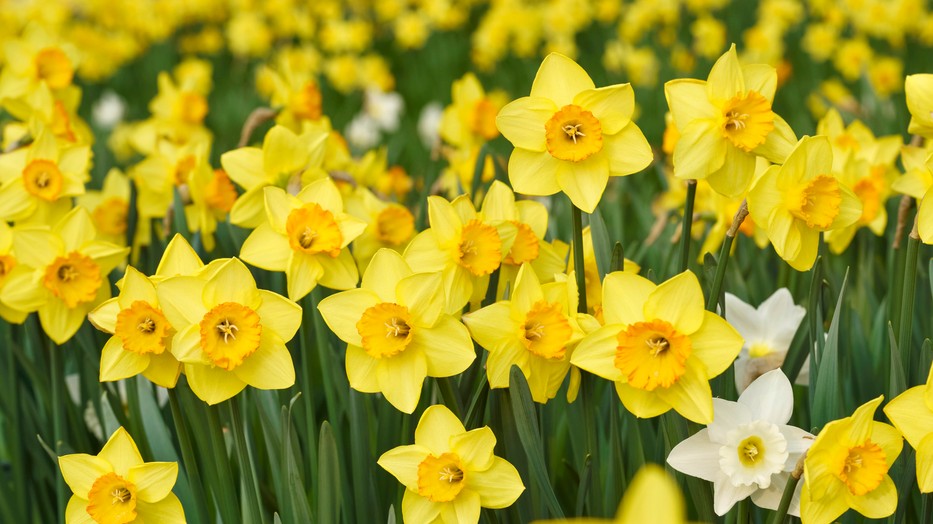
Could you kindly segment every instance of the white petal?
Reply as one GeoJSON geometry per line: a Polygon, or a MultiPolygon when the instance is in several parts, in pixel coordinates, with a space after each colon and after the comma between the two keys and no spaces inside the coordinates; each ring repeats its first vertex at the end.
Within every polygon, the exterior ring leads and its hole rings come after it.
{"type": "Polygon", "coordinates": [[[786,424],[792,414],[794,401],[792,387],[789,381],[781,369],[775,369],[766,373],[753,382],[739,397],[738,402],[747,406],[756,419],[763,420],[779,425],[786,424]]]}
{"type": "Polygon", "coordinates": [[[667,459],[669,465],[684,474],[703,479],[711,482],[722,475],[719,463],[719,454],[720,444],[713,442],[709,439],[708,430],[704,428],[694,435],[677,444],[671,451],[667,459]]]}
{"type": "Polygon", "coordinates": [[[746,341],[746,347],[753,341],[762,338],[762,322],[755,308],[740,299],[734,295],[727,292],[725,296],[726,313],[725,318],[739,333],[746,341]]]}
{"type": "Polygon", "coordinates": [[[743,500],[756,491],[757,487],[755,485],[745,486],[733,486],[726,476],[714,481],[714,510],[718,516],[724,515],[734,506],[736,502],[743,500]]]}
{"type": "Polygon", "coordinates": [[[746,406],[738,403],[717,398],[713,398],[713,403],[714,417],[713,422],[709,424],[710,439],[721,444],[726,442],[726,434],[733,429],[742,424],[750,423],[753,419],[753,416],[746,406]]]}
{"type": "Polygon", "coordinates": [[[759,306],[758,310],[759,318],[763,319],[764,336],[773,343],[772,347],[779,351],[786,351],[790,346],[796,332],[806,313],[806,309],[795,304],[790,291],[786,288],[780,288],[759,306]]]}

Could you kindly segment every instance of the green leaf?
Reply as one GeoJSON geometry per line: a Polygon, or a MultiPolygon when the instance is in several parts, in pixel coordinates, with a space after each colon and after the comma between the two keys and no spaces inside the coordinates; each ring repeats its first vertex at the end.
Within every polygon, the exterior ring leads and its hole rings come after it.
{"type": "Polygon", "coordinates": [[[326,523],[335,523],[340,521],[341,495],[340,462],[336,444],[330,424],[326,420],[321,427],[319,442],[319,468],[317,482],[317,495],[318,505],[317,522],[326,523]]]}
{"type": "Polygon", "coordinates": [[[887,398],[892,399],[907,389],[906,375],[899,351],[892,323],[888,322],[888,332],[890,344],[890,348],[889,352],[890,358],[890,364],[887,393],[887,398]]]}
{"type": "Polygon", "coordinates": [[[610,236],[606,225],[597,207],[589,217],[589,223],[591,231],[591,238],[593,245],[595,258],[600,281],[604,278],[606,273],[610,271],[610,265],[612,254],[612,250],[610,236]]]}
{"type": "Polygon", "coordinates": [[[821,427],[830,421],[845,416],[846,410],[843,401],[841,386],[842,380],[839,368],[839,337],[840,323],[843,316],[843,306],[848,275],[848,269],[842,284],[830,327],[818,366],[818,374],[813,394],[812,413],[812,426],[821,427]]]}

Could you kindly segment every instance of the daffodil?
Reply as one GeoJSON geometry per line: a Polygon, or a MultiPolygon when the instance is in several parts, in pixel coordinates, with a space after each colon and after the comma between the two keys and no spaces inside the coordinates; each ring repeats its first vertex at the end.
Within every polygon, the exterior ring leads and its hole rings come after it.
{"type": "MultiPolygon", "coordinates": [[[[793,297],[787,288],[780,288],[756,308],[746,303],[731,293],[725,293],[725,318],[745,340],[741,353],[734,363],[736,388],[740,393],[760,376],[782,365],[799,326],[806,314],[806,309],[795,304],[793,297]]],[[[809,366],[808,360],[797,378],[797,383],[808,384],[809,366]]]]}
{"type": "Polygon", "coordinates": [[[430,227],[416,236],[407,247],[404,254],[406,262],[417,272],[441,272],[444,292],[447,300],[447,312],[454,313],[460,310],[471,300],[485,295],[491,273],[498,269],[503,259],[508,255],[517,233],[514,225],[505,221],[489,222],[478,215],[472,203],[467,196],[460,196],[451,203],[439,196],[429,196],[428,201],[428,218],[430,227]]]}
{"type": "Polygon", "coordinates": [[[425,377],[449,377],[463,372],[476,357],[467,329],[454,316],[444,313],[445,303],[440,273],[415,273],[396,251],[383,249],[376,253],[363,275],[361,287],[329,296],[320,302],[319,309],[326,323],[339,338],[348,344],[346,354],[346,369],[351,388],[368,393],[381,392],[392,405],[406,413],[413,412],[419,401],[425,377]]]}
{"type": "Polygon", "coordinates": [[[832,171],[832,152],[828,138],[821,136],[803,138],[788,156],[783,166],[770,166],[754,184],[747,197],[749,213],[757,225],[767,230],[769,238],[777,254],[798,271],[809,270],[816,258],[821,232],[828,231],[848,226],[856,222],[862,216],[862,206],[858,198],[832,171]]]}
{"type": "Polygon", "coordinates": [[[186,522],[183,508],[179,500],[172,491],[178,476],[178,465],[174,462],[145,462],[132,438],[124,428],[120,427],[109,439],[98,455],[72,454],[59,457],[58,462],[63,477],[73,494],[68,503],[65,513],[65,524],[120,524],[134,522],[157,522],[167,524],[182,524],[186,522]]]}
{"type": "Polygon", "coordinates": [[[891,187],[898,192],[918,199],[917,223],[919,236],[924,243],[929,244],[933,243],[933,190],[933,153],[919,147],[905,146],[900,153],[905,170],[904,175],[894,180],[891,187]]]}
{"type": "Polygon", "coordinates": [[[55,343],[62,344],[74,335],[91,309],[111,296],[107,274],[126,259],[128,248],[96,240],[96,234],[91,217],[84,208],[75,208],[50,230],[35,228],[18,230],[13,240],[17,261],[32,270],[13,273],[3,287],[2,301],[12,308],[24,311],[37,311],[43,330],[55,343]]]}
{"type": "Polygon", "coordinates": [[[367,223],[366,228],[353,242],[353,255],[361,271],[365,270],[373,256],[379,249],[386,248],[402,252],[416,233],[413,214],[408,208],[398,203],[381,200],[371,191],[363,187],[358,187],[351,198],[346,199],[347,212],[353,216],[367,223]]]}
{"type": "Polygon", "coordinates": [[[873,421],[874,414],[884,397],[880,396],[859,407],[852,416],[830,422],[823,428],[811,446],[805,460],[804,469],[805,482],[801,494],[801,518],[809,524],[826,524],[834,521],[850,508],[869,518],[878,519],[890,516],[896,510],[898,495],[895,485],[888,472],[902,450],[903,438],[898,430],[888,424],[873,421]]]}
{"type": "Polygon", "coordinates": [[[909,389],[897,396],[886,405],[883,410],[887,417],[916,451],[916,468],[917,482],[921,493],[928,493],[933,492],[933,367],[931,367],[926,383],[909,389]]]}
{"type": "Polygon", "coordinates": [[[301,321],[301,308],[292,301],[269,291],[257,289],[254,279],[244,264],[237,259],[227,259],[209,276],[176,276],[158,283],[156,292],[162,313],[176,331],[170,347],[173,355],[184,364],[184,370],[192,390],[199,398],[212,405],[224,401],[240,392],[248,385],[260,389],[283,389],[292,386],[295,380],[294,365],[285,343],[295,335],[301,321]]]}
{"type": "Polygon", "coordinates": [[[84,194],[77,197],[77,204],[87,209],[90,213],[98,234],[98,239],[119,245],[127,245],[127,231],[131,191],[129,178],[117,168],[112,168],[105,177],[100,191],[92,190],[87,190],[84,194]]]}
{"type": "Polygon", "coordinates": [[[908,132],[926,137],[933,137],[933,74],[915,74],[906,76],[905,83],[906,104],[911,115],[908,132]]]}
{"type": "Polygon", "coordinates": [[[570,369],[571,347],[585,335],[577,320],[577,291],[574,279],[541,285],[532,267],[526,263],[520,268],[509,299],[497,302],[462,317],[475,341],[490,352],[486,366],[490,388],[508,388],[510,368],[517,364],[526,377],[534,400],[542,404],[553,398],[570,369]]]}
{"type": "Polygon", "coordinates": [[[286,272],[288,295],[294,301],[306,296],[319,283],[329,288],[343,290],[355,287],[359,278],[357,267],[347,246],[366,229],[366,223],[343,212],[343,201],[338,189],[330,178],[323,178],[311,183],[294,197],[277,187],[268,187],[264,189],[266,221],[258,226],[245,241],[239,255],[244,261],[267,270],[286,272]]]}
{"type": "Polygon", "coordinates": [[[512,505],[525,489],[518,472],[509,462],[493,454],[496,438],[489,426],[468,431],[452,412],[442,405],[434,405],[425,410],[415,431],[415,444],[394,448],[384,453],[376,462],[406,487],[402,502],[403,521],[413,523],[474,524],[479,521],[481,508],[501,509],[512,505]]]}
{"type": "Polygon", "coordinates": [[[299,189],[314,180],[326,176],[320,168],[325,152],[326,133],[313,131],[297,135],[284,126],[274,126],[265,136],[262,148],[250,147],[239,148],[221,155],[221,164],[231,180],[246,190],[237,200],[230,212],[230,223],[249,228],[254,228],[262,224],[264,212],[264,188],[269,185],[288,190],[294,194],[299,189]]]}
{"type": "MultiPolygon", "coordinates": [[[[586,225],[582,232],[584,263],[584,270],[586,290],[585,289],[588,310],[598,319],[603,320],[602,308],[602,281],[599,277],[599,273],[592,236],[591,227],[586,225]]],[[[626,258],[623,262],[623,271],[639,274],[641,268],[637,263],[626,258]]],[[[567,272],[575,271],[573,256],[568,257],[567,272]]]]}
{"type": "Polygon", "coordinates": [[[647,463],[636,473],[624,494],[614,520],[585,518],[536,521],[531,524],[642,524],[650,522],[669,524],[687,524],[687,512],[684,498],[676,481],[661,467],[652,463],[647,463]]]}
{"type": "Polygon", "coordinates": [[[2,290],[14,273],[31,273],[31,268],[22,265],[18,260],[15,254],[14,247],[14,239],[15,232],[9,225],[4,222],[0,222],[0,318],[10,323],[19,324],[23,322],[27,316],[28,312],[15,309],[3,302],[3,298],[4,294],[2,290]]]}
{"type": "Polygon", "coordinates": [[[603,312],[605,326],[587,335],[577,346],[570,363],[615,383],[617,393],[626,408],[640,419],[654,417],[673,409],[686,418],[698,423],[707,424],[713,420],[713,406],[709,380],[725,371],[742,349],[742,339],[732,326],[720,317],[704,309],[703,292],[695,275],[688,270],[658,285],[635,274],[627,272],[614,272],[607,275],[603,284],[603,312]]]}
{"type": "Polygon", "coordinates": [[[31,145],[0,156],[0,217],[8,221],[27,222],[42,224],[56,223],[72,208],[72,197],[84,193],[84,183],[88,175],[90,148],[86,146],[60,146],[50,131],[42,130],[31,145]]]}
{"type": "Polygon", "coordinates": [[[142,373],[147,379],[160,386],[170,388],[175,386],[181,370],[181,365],[171,352],[171,342],[175,331],[160,308],[155,286],[146,276],[130,266],[126,270],[119,296],[108,300],[89,313],[88,318],[95,327],[113,335],[105,344],[101,351],[100,382],[120,380],[142,373]]]}
{"type": "Polygon", "coordinates": [[[189,180],[199,171],[210,170],[208,159],[210,152],[210,143],[206,141],[192,141],[179,146],[167,140],[159,140],[153,153],[134,166],[130,172],[138,190],[137,205],[140,215],[148,219],[164,217],[172,206],[176,193],[183,197],[187,197],[189,180]]]}
{"type": "Polygon", "coordinates": [[[309,121],[318,121],[322,116],[322,95],[318,83],[315,79],[312,71],[302,68],[294,67],[289,60],[279,60],[279,66],[275,69],[267,68],[263,71],[268,76],[268,80],[271,84],[271,102],[273,106],[282,108],[276,119],[277,123],[295,131],[299,131],[303,123],[309,121]]]}
{"type": "Polygon", "coordinates": [[[752,181],[756,156],[763,156],[772,162],[783,162],[797,139],[787,123],[771,109],[777,84],[777,74],[774,68],[765,64],[740,65],[734,44],[713,66],[706,81],[687,79],[672,80],[665,84],[665,93],[679,136],[673,154],[675,176],[684,179],[706,179],[715,191],[730,197],[737,197],[747,190],[752,181]]]}
{"type": "Polygon", "coordinates": [[[634,108],[634,93],[629,83],[597,88],[588,75],[576,62],[561,54],[551,53],[543,61],[537,73],[529,96],[511,102],[500,111],[496,121],[498,129],[515,147],[509,159],[509,177],[515,192],[533,195],[549,195],[563,191],[577,207],[589,214],[594,210],[604,192],[610,176],[623,176],[638,172],[648,166],[653,158],[650,146],[639,128],[631,119],[634,108]]]}
{"type": "Polygon", "coordinates": [[[35,108],[40,104],[40,95],[49,100],[53,92],[65,89],[72,85],[76,68],[79,62],[79,53],[76,47],[55,37],[40,24],[35,23],[28,26],[19,39],[10,39],[4,42],[3,50],[5,67],[0,77],[0,100],[4,99],[5,104],[9,104],[11,100],[21,100],[35,108]]]}
{"type": "MultiPolygon", "coordinates": [[[[755,380],[740,396],[737,402],[713,398],[714,419],[708,426],[675,446],[666,460],[673,468],[683,473],[714,483],[714,511],[723,516],[737,502],[751,496],[753,502],[760,507],[777,510],[787,482],[799,459],[812,443],[814,436],[798,428],[787,425],[793,410],[793,388],[781,370],[775,369],[755,380]]],[[[789,514],[799,517],[799,486],[791,503],[789,514]]]]}
{"type": "Polygon", "coordinates": [[[473,73],[468,73],[461,78],[453,82],[451,89],[452,103],[443,110],[439,130],[442,139],[447,143],[459,148],[469,148],[475,145],[494,139],[499,136],[499,131],[496,126],[496,115],[504,104],[503,96],[497,95],[487,95],[479,81],[473,73]]]}
{"type": "Polygon", "coordinates": [[[187,188],[190,201],[184,208],[189,231],[199,233],[206,250],[213,251],[215,244],[214,234],[216,231],[218,222],[223,221],[234,205],[238,196],[236,189],[225,171],[221,169],[210,169],[210,165],[206,165],[196,170],[189,176],[187,188]]]}

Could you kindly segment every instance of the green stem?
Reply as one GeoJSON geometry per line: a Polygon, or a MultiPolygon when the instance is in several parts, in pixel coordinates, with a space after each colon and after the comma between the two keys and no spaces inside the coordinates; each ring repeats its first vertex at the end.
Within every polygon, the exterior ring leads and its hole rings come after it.
{"type": "Polygon", "coordinates": [[[913,312],[915,300],[917,269],[920,242],[915,223],[914,230],[909,234],[903,274],[903,289],[901,297],[902,301],[899,310],[899,329],[897,341],[902,353],[905,369],[905,375],[909,384],[912,379],[911,371],[912,367],[911,356],[912,352],[911,341],[913,312]]]}
{"type": "Polygon", "coordinates": [[[922,494],[922,511],[921,509],[922,517],[920,522],[933,522],[933,494],[922,494]]]}
{"type": "Polygon", "coordinates": [[[769,524],[782,524],[786,518],[799,480],[799,476],[796,471],[789,478],[784,490],[781,500],[778,507],[769,524]]]}
{"type": "Polygon", "coordinates": [[[207,406],[207,415],[211,442],[210,446],[217,485],[213,486],[218,500],[217,504],[224,524],[239,524],[242,520],[238,510],[240,506],[237,502],[236,492],[232,483],[233,477],[222,427],[216,406],[207,406]]]}
{"type": "Polygon", "coordinates": [[[733,220],[732,224],[725,235],[722,246],[719,259],[717,263],[714,279],[708,298],[706,309],[714,313],[722,291],[723,283],[728,262],[730,257],[732,245],[738,230],[748,213],[746,202],[743,201],[733,220]]]}
{"type": "Polygon", "coordinates": [[[206,505],[207,501],[194,450],[185,420],[180,407],[175,388],[168,388],[168,394],[172,415],[181,450],[184,468],[194,500],[199,522],[206,524],[211,522],[206,505]]]}
{"type": "Polygon", "coordinates": [[[138,376],[134,376],[127,379],[125,383],[129,413],[129,419],[134,439],[144,457],[153,457],[144,425],[138,387],[138,376]]]}
{"type": "Polygon", "coordinates": [[[245,521],[249,523],[256,523],[265,522],[265,516],[261,510],[260,502],[261,498],[257,479],[250,455],[245,435],[245,428],[241,414],[238,396],[234,396],[226,403],[229,413],[240,470],[241,484],[244,488],[247,499],[245,521]]]}
{"type": "Polygon", "coordinates": [[[312,344],[308,337],[307,326],[313,322],[309,317],[314,313],[308,309],[313,306],[313,302],[309,299],[302,301],[303,319],[303,326],[298,335],[301,358],[301,371],[302,388],[301,392],[305,415],[305,434],[309,459],[309,469],[306,471],[310,479],[318,469],[318,426],[312,393],[313,389],[313,371],[312,344]]]}
{"type": "Polygon", "coordinates": [[[582,229],[582,212],[578,207],[571,203],[572,234],[573,257],[575,274],[579,297],[578,304],[578,312],[583,313],[587,313],[586,288],[584,258],[584,251],[582,229]]]}
{"type": "Polygon", "coordinates": [[[693,215],[697,184],[695,180],[687,180],[687,190],[680,242],[680,267],[679,272],[685,271],[688,267],[689,261],[690,243],[693,219],[693,215]]]}
{"type": "Polygon", "coordinates": [[[603,494],[601,487],[601,463],[599,455],[599,447],[597,429],[602,426],[597,422],[597,412],[599,408],[595,390],[596,386],[595,376],[589,373],[581,371],[581,401],[584,417],[584,429],[586,445],[586,454],[590,459],[592,466],[589,491],[593,499],[590,509],[591,513],[597,508],[602,512],[602,503],[600,499],[603,494]]]}
{"type": "Polygon", "coordinates": [[[737,507],[737,515],[736,524],[748,524],[750,515],[749,501],[748,497],[738,502],[737,507]]]}
{"type": "MultiPolygon", "coordinates": [[[[60,348],[49,339],[46,345],[50,353],[51,383],[51,404],[53,420],[53,441],[52,445],[57,455],[61,455],[61,448],[63,439],[64,421],[65,415],[63,401],[64,370],[60,348]]],[[[59,522],[65,522],[65,488],[64,479],[60,474],[56,474],[56,505],[59,522]]]]}
{"type": "Polygon", "coordinates": [[[462,420],[462,413],[463,413],[460,400],[451,381],[451,377],[435,377],[435,381],[443,399],[444,404],[452,411],[457,418],[462,420]]]}

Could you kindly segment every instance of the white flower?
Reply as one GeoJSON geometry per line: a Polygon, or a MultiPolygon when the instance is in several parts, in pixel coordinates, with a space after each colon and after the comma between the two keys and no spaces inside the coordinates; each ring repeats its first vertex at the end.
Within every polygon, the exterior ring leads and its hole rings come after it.
{"type": "Polygon", "coordinates": [[[379,124],[366,113],[360,113],[354,117],[352,121],[347,126],[345,133],[347,139],[351,146],[358,150],[362,151],[370,149],[377,145],[381,137],[379,129],[379,124]]]}
{"type": "Polygon", "coordinates": [[[369,88],[365,91],[364,100],[364,111],[378,126],[382,130],[388,132],[393,132],[398,129],[400,117],[404,107],[404,102],[401,95],[395,92],[384,92],[376,88],[369,88]]]}
{"type": "MultiPolygon", "coordinates": [[[[714,421],[704,429],[675,446],[666,461],[675,469],[685,474],[714,482],[714,511],[723,516],[737,502],[750,496],[757,506],[768,509],[777,509],[787,482],[800,457],[810,446],[814,438],[812,434],[788,424],[793,408],[793,395],[792,386],[781,370],[777,369],[763,375],[749,386],[736,402],[714,398],[714,421]]],[[[800,483],[792,500],[789,513],[799,517],[800,483]]]]}
{"type": "Polygon", "coordinates": [[[423,108],[419,116],[418,125],[418,130],[419,136],[422,142],[429,150],[433,150],[439,146],[441,137],[439,131],[443,113],[443,107],[440,103],[435,101],[428,104],[423,108]]]}
{"type": "Polygon", "coordinates": [[[126,108],[126,104],[121,96],[110,90],[106,90],[94,104],[92,108],[92,120],[98,127],[108,130],[113,128],[123,120],[126,108]]]}
{"type": "MultiPolygon", "coordinates": [[[[737,390],[741,392],[759,376],[782,365],[795,334],[806,313],[805,308],[796,305],[791,294],[787,288],[780,288],[756,309],[730,293],[726,293],[726,319],[739,333],[745,339],[745,344],[735,364],[735,377],[737,390]]],[[[809,362],[805,362],[797,379],[797,383],[807,384],[809,362]]]]}

